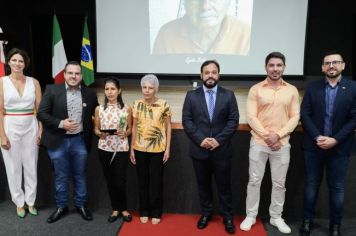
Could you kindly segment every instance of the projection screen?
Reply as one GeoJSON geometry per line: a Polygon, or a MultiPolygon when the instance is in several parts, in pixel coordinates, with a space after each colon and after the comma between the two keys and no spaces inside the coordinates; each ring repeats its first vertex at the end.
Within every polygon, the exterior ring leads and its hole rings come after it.
{"type": "Polygon", "coordinates": [[[186,75],[199,73],[201,63],[208,59],[215,59],[221,64],[222,74],[230,75],[265,75],[264,60],[267,54],[273,51],[281,51],[286,57],[286,66],[285,75],[303,75],[304,55],[308,0],[194,0],[96,0],[97,66],[97,72],[108,73],[149,73],[186,75]]]}

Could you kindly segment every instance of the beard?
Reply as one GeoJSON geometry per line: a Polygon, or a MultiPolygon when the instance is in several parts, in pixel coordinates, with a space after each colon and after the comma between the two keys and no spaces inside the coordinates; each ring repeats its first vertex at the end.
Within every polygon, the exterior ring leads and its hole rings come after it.
{"type": "Polygon", "coordinates": [[[210,77],[204,81],[203,80],[203,84],[204,84],[206,88],[210,89],[214,87],[218,84],[218,81],[213,79],[214,78],[210,77]],[[212,83],[210,82],[211,80],[212,82],[212,83]]]}
{"type": "Polygon", "coordinates": [[[270,75],[266,75],[271,79],[269,80],[276,81],[277,81],[282,78],[282,73],[271,73],[270,75]]]}
{"type": "Polygon", "coordinates": [[[341,72],[337,71],[333,73],[331,72],[329,73],[328,71],[325,73],[328,78],[333,79],[334,79],[340,76],[341,72]]]}

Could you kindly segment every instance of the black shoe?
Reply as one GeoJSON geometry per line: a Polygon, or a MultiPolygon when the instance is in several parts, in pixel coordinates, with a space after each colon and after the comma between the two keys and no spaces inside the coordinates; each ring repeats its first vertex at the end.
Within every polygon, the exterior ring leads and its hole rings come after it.
{"type": "Polygon", "coordinates": [[[132,220],[132,215],[130,214],[126,215],[126,216],[121,213],[121,215],[124,221],[127,222],[131,222],[132,220]]]}
{"type": "Polygon", "coordinates": [[[200,216],[202,217],[198,220],[197,227],[199,229],[205,229],[203,228],[207,227],[209,221],[211,220],[211,216],[200,216]]]}
{"type": "Polygon", "coordinates": [[[234,234],[235,232],[235,227],[234,223],[232,219],[224,219],[223,222],[225,226],[225,231],[230,234],[234,234]]]}
{"type": "Polygon", "coordinates": [[[331,225],[329,229],[330,236],[341,236],[340,229],[340,225],[334,224],[336,225],[331,225]]]}
{"type": "Polygon", "coordinates": [[[118,219],[118,215],[110,215],[108,219],[108,222],[111,223],[117,220],[118,219]]]}
{"type": "Polygon", "coordinates": [[[53,223],[60,219],[62,217],[66,214],[68,213],[68,207],[63,207],[65,208],[57,208],[50,216],[47,220],[48,223],[53,223]]]}
{"type": "Polygon", "coordinates": [[[300,235],[303,236],[309,236],[311,232],[313,226],[313,222],[312,221],[308,219],[304,219],[299,231],[300,231],[300,235]]]}
{"type": "Polygon", "coordinates": [[[93,220],[93,217],[91,213],[86,207],[87,206],[84,206],[80,207],[76,207],[76,208],[78,212],[82,217],[85,220],[89,221],[93,220]]]}

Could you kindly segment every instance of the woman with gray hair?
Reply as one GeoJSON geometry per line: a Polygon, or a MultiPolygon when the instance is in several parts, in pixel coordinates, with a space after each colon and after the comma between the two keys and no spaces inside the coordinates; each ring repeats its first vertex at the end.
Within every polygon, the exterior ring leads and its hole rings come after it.
{"type": "Polygon", "coordinates": [[[131,161],[136,167],[139,185],[139,202],[140,220],[143,224],[148,222],[148,217],[152,217],[152,224],[158,224],[161,220],[163,200],[162,190],[163,180],[163,166],[168,160],[170,156],[171,130],[171,112],[168,102],[155,96],[158,91],[159,82],[156,76],[152,74],[147,74],[141,80],[141,84],[143,99],[136,100],[133,105],[132,112],[133,119],[131,149],[130,157],[131,161]],[[150,194],[151,187],[151,196],[150,194]]]}

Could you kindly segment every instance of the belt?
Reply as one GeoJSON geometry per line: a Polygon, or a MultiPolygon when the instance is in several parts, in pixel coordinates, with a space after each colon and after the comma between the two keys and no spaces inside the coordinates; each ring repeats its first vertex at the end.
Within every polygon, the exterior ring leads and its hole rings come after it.
{"type": "Polygon", "coordinates": [[[33,111],[32,113],[20,114],[9,113],[5,113],[4,115],[11,116],[27,116],[34,115],[33,111]]]}
{"type": "Polygon", "coordinates": [[[78,132],[80,133],[70,134],[65,134],[65,136],[69,138],[73,137],[80,136],[84,133],[82,132],[78,132]]]}
{"type": "Polygon", "coordinates": [[[4,115],[13,116],[21,116],[34,115],[34,109],[5,109],[4,115]]]}

